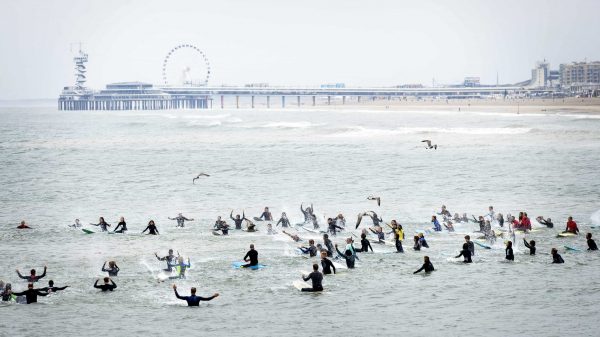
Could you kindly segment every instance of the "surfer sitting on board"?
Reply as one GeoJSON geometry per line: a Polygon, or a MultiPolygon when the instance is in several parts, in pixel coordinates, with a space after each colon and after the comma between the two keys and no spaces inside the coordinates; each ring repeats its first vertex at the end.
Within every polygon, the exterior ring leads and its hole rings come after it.
{"type": "Polygon", "coordinates": [[[196,288],[194,287],[191,288],[191,295],[189,296],[180,296],[177,291],[177,286],[173,283],[173,287],[176,297],[179,299],[184,300],[187,302],[188,306],[199,306],[199,302],[204,301],[209,301],[219,296],[219,293],[216,293],[211,296],[206,298],[198,296],[196,296],[196,288]]]}
{"type": "Polygon", "coordinates": [[[425,238],[423,233],[419,233],[418,235],[421,246],[421,247],[428,248],[429,248],[428,244],[425,238]]]}
{"type": "Polygon", "coordinates": [[[309,246],[307,247],[298,247],[302,252],[304,254],[309,254],[310,257],[313,257],[317,255],[317,249],[315,245],[315,243],[313,239],[310,239],[309,242],[309,246]]]}
{"type": "Polygon", "coordinates": [[[431,219],[431,223],[432,221],[434,231],[442,231],[441,225],[440,224],[435,215],[433,215],[431,219]]]}
{"type": "Polygon", "coordinates": [[[424,256],[424,262],[421,268],[414,272],[413,274],[416,274],[424,270],[427,273],[429,273],[435,270],[433,265],[430,261],[429,257],[428,256],[424,256]]]}
{"type": "Polygon", "coordinates": [[[119,222],[113,231],[115,233],[125,233],[127,230],[127,226],[124,217],[121,216],[119,222]]]}
{"type": "Polygon", "coordinates": [[[263,212],[259,218],[260,219],[266,221],[273,221],[273,218],[271,212],[270,212],[268,207],[265,207],[263,212]]]}
{"type": "Polygon", "coordinates": [[[276,226],[279,226],[280,223],[282,227],[286,228],[290,226],[290,223],[286,213],[284,212],[283,211],[280,218],[276,224],[276,226]]]}
{"type": "Polygon", "coordinates": [[[317,263],[313,264],[313,272],[306,276],[303,276],[303,279],[306,283],[306,281],[311,280],[312,282],[312,288],[302,288],[301,291],[306,292],[316,292],[323,291],[322,282],[323,278],[323,274],[317,270],[319,267],[317,263]]]}
{"type": "Polygon", "coordinates": [[[254,244],[250,244],[250,249],[244,257],[243,260],[250,263],[248,263],[239,267],[244,268],[255,266],[258,265],[258,252],[254,249],[254,244]]]}
{"type": "Polygon", "coordinates": [[[148,235],[155,235],[159,234],[159,232],[153,220],[150,220],[147,226],[142,232],[143,233],[147,231],[149,232],[148,235]]]}
{"type": "Polygon", "coordinates": [[[562,233],[568,233],[579,234],[579,230],[578,227],[576,223],[570,215],[567,222],[565,231],[562,233]]]}
{"type": "Polygon", "coordinates": [[[95,226],[99,226],[101,229],[101,231],[105,232],[107,231],[107,227],[110,227],[111,225],[105,222],[104,218],[100,216],[98,224],[89,223],[91,224],[89,225],[95,226]]]}

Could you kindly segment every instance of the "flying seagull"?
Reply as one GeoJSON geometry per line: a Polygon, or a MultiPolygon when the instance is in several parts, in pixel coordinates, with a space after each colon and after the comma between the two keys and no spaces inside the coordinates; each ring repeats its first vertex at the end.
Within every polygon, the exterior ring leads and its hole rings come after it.
{"type": "Polygon", "coordinates": [[[370,196],[366,199],[369,200],[376,200],[378,205],[379,206],[380,206],[380,202],[381,198],[379,197],[370,196]]]}
{"type": "Polygon", "coordinates": [[[432,148],[436,150],[437,148],[437,144],[432,145],[431,142],[431,140],[422,140],[422,142],[426,142],[427,144],[427,149],[432,149],[432,148]]]}
{"type": "Polygon", "coordinates": [[[195,184],[195,180],[199,179],[202,176],[209,177],[211,176],[205,173],[201,173],[196,176],[198,177],[193,178],[193,184],[195,184]]]}

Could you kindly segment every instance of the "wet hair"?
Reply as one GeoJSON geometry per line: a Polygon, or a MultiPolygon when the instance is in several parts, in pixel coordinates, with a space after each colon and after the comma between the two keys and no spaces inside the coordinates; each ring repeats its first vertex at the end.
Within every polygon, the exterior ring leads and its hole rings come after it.
{"type": "Polygon", "coordinates": [[[512,248],[512,241],[507,241],[506,245],[508,249],[509,248],[512,248]]]}
{"type": "Polygon", "coordinates": [[[30,272],[30,274],[34,275],[35,273],[36,275],[36,270],[35,269],[31,269],[30,272]]]}
{"type": "Polygon", "coordinates": [[[148,224],[149,225],[155,225],[154,220],[150,220],[148,224]]]}
{"type": "Polygon", "coordinates": [[[28,288],[31,289],[33,288],[33,283],[28,283],[28,288]]]}
{"type": "Polygon", "coordinates": [[[351,249],[350,251],[349,249],[345,251],[345,255],[348,256],[352,256],[352,254],[351,249]]]}
{"type": "Polygon", "coordinates": [[[323,234],[324,239],[325,238],[328,238],[329,237],[328,234],[323,234]]]}
{"type": "Polygon", "coordinates": [[[466,250],[468,250],[468,244],[466,243],[463,244],[463,249],[466,250]]]}
{"type": "Polygon", "coordinates": [[[361,236],[362,239],[365,239],[366,238],[366,234],[364,233],[362,233],[361,236]]]}
{"type": "Polygon", "coordinates": [[[250,244],[250,248],[253,249],[254,248],[254,244],[250,244]]]}
{"type": "Polygon", "coordinates": [[[116,265],[115,261],[109,261],[109,265],[110,267],[114,267],[116,265]]]}
{"type": "Polygon", "coordinates": [[[430,262],[429,256],[424,256],[424,261],[426,262],[430,262]]]}
{"type": "Polygon", "coordinates": [[[173,253],[173,249],[169,249],[168,253],[169,251],[169,253],[173,253]]]}
{"type": "Polygon", "coordinates": [[[419,236],[417,235],[414,236],[414,240],[416,243],[419,239],[419,236]]]}
{"type": "Polygon", "coordinates": [[[313,270],[316,271],[317,271],[319,267],[318,264],[314,263],[316,264],[313,264],[313,270]]]}
{"type": "Polygon", "coordinates": [[[101,217],[99,218],[100,222],[100,223],[104,223],[105,221],[103,217],[101,217]]]}
{"type": "Polygon", "coordinates": [[[310,239],[309,242],[309,244],[314,244],[314,240],[312,239],[310,239]]]}
{"type": "Polygon", "coordinates": [[[464,238],[467,240],[470,240],[470,235],[466,235],[464,238]]]}
{"type": "Polygon", "coordinates": [[[586,239],[591,239],[592,237],[592,233],[587,233],[586,235],[586,239]]]}
{"type": "Polygon", "coordinates": [[[191,293],[193,296],[196,292],[196,289],[197,288],[193,287],[191,289],[191,293]]]}
{"type": "Polygon", "coordinates": [[[53,280],[49,280],[48,283],[50,287],[53,287],[54,285],[54,281],[53,280]]]}
{"type": "Polygon", "coordinates": [[[109,281],[109,277],[104,277],[104,279],[103,279],[105,283],[108,283],[109,281]]]}
{"type": "Polygon", "coordinates": [[[530,244],[531,246],[535,246],[536,243],[535,240],[530,240],[530,244]]]}
{"type": "Polygon", "coordinates": [[[552,248],[551,251],[552,254],[557,254],[558,252],[556,248],[552,248]]]}

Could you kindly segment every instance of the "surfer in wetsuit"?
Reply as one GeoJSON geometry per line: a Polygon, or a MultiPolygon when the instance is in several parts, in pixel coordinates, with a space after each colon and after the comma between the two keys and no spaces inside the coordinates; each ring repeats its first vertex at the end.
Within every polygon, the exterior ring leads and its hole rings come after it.
{"type": "Polygon", "coordinates": [[[65,290],[68,286],[69,287],[68,285],[63,287],[56,287],[54,286],[54,282],[53,280],[49,280],[48,282],[48,286],[46,287],[41,288],[38,290],[43,291],[49,293],[65,290]]]}
{"type": "Polygon", "coordinates": [[[108,291],[112,291],[117,288],[117,286],[114,282],[113,280],[108,277],[104,277],[104,284],[100,285],[98,285],[99,279],[96,280],[94,284],[94,288],[100,289],[104,292],[108,291]]]}
{"type": "Polygon", "coordinates": [[[153,220],[150,220],[147,226],[142,232],[143,233],[149,230],[148,235],[155,235],[159,234],[159,232],[153,220]]]}
{"type": "Polygon", "coordinates": [[[512,245],[512,241],[507,241],[506,247],[505,250],[505,259],[510,261],[514,261],[514,255],[512,245]]]}
{"type": "Polygon", "coordinates": [[[306,283],[306,281],[311,280],[312,282],[312,288],[302,288],[301,291],[304,292],[316,292],[323,291],[322,282],[323,278],[323,274],[317,270],[319,267],[317,263],[313,264],[313,272],[306,276],[303,276],[303,279],[306,283]]]}
{"type": "Polygon", "coordinates": [[[191,288],[191,296],[180,296],[177,291],[177,286],[173,283],[173,287],[176,297],[179,299],[184,300],[187,302],[188,306],[199,306],[199,302],[204,301],[209,301],[219,296],[219,293],[216,293],[211,296],[206,298],[198,296],[196,296],[196,288],[194,287],[191,288]]]}
{"type": "Polygon", "coordinates": [[[28,276],[23,276],[18,269],[16,271],[19,278],[24,279],[31,283],[36,282],[40,279],[46,276],[47,266],[44,266],[44,270],[42,274],[42,275],[37,276],[36,274],[36,270],[35,269],[31,269],[30,271],[30,275],[28,276]]]}
{"type": "Polygon", "coordinates": [[[568,233],[579,234],[579,230],[578,227],[576,223],[570,215],[567,222],[565,231],[562,233],[568,233]]]}
{"type": "Polygon", "coordinates": [[[536,244],[535,240],[531,240],[529,243],[524,237],[523,239],[525,247],[529,249],[530,251],[530,255],[535,255],[536,251],[536,244]]]}
{"type": "Polygon", "coordinates": [[[385,241],[385,235],[381,226],[375,226],[377,227],[369,228],[369,229],[373,234],[377,235],[378,239],[378,242],[376,243],[384,243],[385,241]]]}
{"type": "Polygon", "coordinates": [[[79,219],[75,219],[75,223],[73,225],[69,225],[69,227],[78,228],[82,227],[82,226],[79,219]]]}
{"type": "Polygon", "coordinates": [[[415,235],[414,238],[413,250],[418,251],[422,250],[421,249],[421,244],[418,235],[415,235]]]}
{"type": "Polygon", "coordinates": [[[13,296],[12,288],[11,283],[6,283],[3,287],[1,294],[1,298],[4,302],[12,300],[12,299],[17,296],[13,296]]]}
{"type": "Polygon", "coordinates": [[[16,292],[12,293],[12,295],[17,296],[21,296],[25,295],[27,304],[36,303],[37,301],[37,296],[47,296],[48,294],[49,293],[43,291],[40,289],[34,289],[33,287],[33,283],[29,283],[28,285],[28,289],[22,292],[16,292]]]}
{"type": "Polygon", "coordinates": [[[469,251],[471,252],[471,256],[474,256],[475,254],[475,248],[474,243],[470,240],[470,236],[468,235],[467,234],[464,238],[468,247],[469,251]]]}
{"type": "Polygon", "coordinates": [[[343,254],[338,248],[338,246],[339,245],[335,244],[335,248],[338,255],[346,260],[346,264],[349,269],[353,269],[355,265],[355,256],[351,249],[347,249],[343,254]]]}
{"type": "Polygon", "coordinates": [[[343,230],[344,228],[340,226],[338,226],[337,221],[337,220],[332,218],[328,218],[327,220],[328,226],[328,231],[334,236],[338,235],[337,234],[337,230],[343,230]]]}
{"type": "Polygon", "coordinates": [[[329,238],[328,234],[323,234],[323,241],[327,252],[326,253],[328,257],[332,257],[333,255],[333,251],[334,249],[332,241],[329,238]]]}
{"type": "Polygon", "coordinates": [[[430,261],[429,257],[428,256],[424,256],[424,262],[420,269],[419,269],[412,274],[416,274],[424,270],[427,273],[429,273],[435,270],[433,265],[430,261]]]}
{"type": "Polygon", "coordinates": [[[182,213],[178,213],[178,216],[174,218],[168,217],[169,220],[176,220],[177,222],[177,226],[175,227],[184,227],[185,221],[194,221],[194,219],[193,218],[189,219],[182,215],[182,213]]]}
{"type": "Polygon", "coordinates": [[[188,257],[187,261],[187,265],[184,261],[183,257],[179,256],[177,259],[177,263],[173,264],[172,264],[168,262],[169,266],[177,272],[177,274],[173,276],[170,276],[169,279],[181,279],[185,278],[186,269],[191,268],[191,265],[189,257],[188,257]]]}
{"type": "Polygon", "coordinates": [[[464,243],[461,250],[460,254],[455,257],[456,258],[463,256],[463,263],[472,263],[471,252],[469,249],[468,244],[466,243],[464,243]]]}
{"type": "Polygon", "coordinates": [[[243,214],[240,218],[240,216],[238,213],[234,219],[233,215],[233,209],[230,214],[230,217],[232,221],[234,221],[236,231],[242,229],[242,224],[244,220],[248,220],[245,217],[245,212],[243,212],[243,214]]]}
{"type": "Polygon", "coordinates": [[[310,239],[309,242],[309,246],[307,247],[299,247],[300,250],[305,254],[309,254],[310,257],[313,257],[317,255],[317,249],[315,245],[315,243],[313,239],[310,239]]]}
{"type": "Polygon", "coordinates": [[[551,250],[551,254],[553,259],[553,265],[554,263],[559,264],[564,263],[564,261],[563,259],[558,252],[556,248],[552,248],[551,250]]]}
{"type": "Polygon", "coordinates": [[[592,233],[587,233],[586,235],[586,239],[588,247],[588,249],[586,250],[594,251],[598,250],[598,247],[594,240],[592,238],[592,233]]]}
{"type": "Polygon", "coordinates": [[[115,261],[109,261],[108,264],[109,264],[109,268],[106,268],[106,263],[108,262],[104,262],[104,263],[101,270],[104,272],[108,272],[109,276],[117,276],[120,269],[116,264],[115,261]]]}
{"type": "Polygon", "coordinates": [[[276,226],[279,226],[280,223],[283,228],[286,228],[290,226],[290,223],[288,218],[285,212],[282,212],[281,216],[280,218],[276,224],[276,226]]]}
{"type": "Polygon", "coordinates": [[[442,231],[441,225],[440,224],[435,215],[433,215],[431,219],[431,223],[432,221],[434,231],[442,231]]]}
{"type": "Polygon", "coordinates": [[[259,218],[265,221],[271,221],[273,220],[271,212],[270,212],[268,207],[265,207],[263,212],[259,218]]]}
{"type": "Polygon", "coordinates": [[[373,251],[372,247],[366,236],[366,233],[362,233],[361,236],[361,248],[357,251],[360,252],[368,252],[368,251],[370,248],[372,253],[373,251]]]}
{"type": "Polygon", "coordinates": [[[162,270],[170,272],[172,271],[172,268],[170,266],[170,262],[175,260],[176,258],[176,257],[173,253],[173,249],[169,249],[168,254],[167,256],[161,257],[158,256],[156,252],[155,254],[156,258],[160,261],[166,261],[167,263],[167,268],[162,270]]]}
{"type": "Polygon", "coordinates": [[[244,257],[243,260],[246,262],[250,262],[246,264],[241,266],[241,268],[245,268],[254,266],[258,265],[258,252],[254,249],[254,244],[250,244],[250,249],[244,257]]]}
{"type": "Polygon", "coordinates": [[[419,233],[418,235],[421,246],[421,247],[428,248],[429,248],[428,244],[425,238],[423,233],[419,233]]]}
{"type": "Polygon", "coordinates": [[[282,232],[290,237],[293,241],[298,242],[302,241],[302,240],[299,236],[295,234],[291,234],[287,232],[285,230],[283,231],[282,232]]]}
{"type": "Polygon", "coordinates": [[[551,218],[546,219],[545,220],[543,216],[539,216],[535,218],[538,222],[539,223],[546,226],[548,228],[553,228],[554,225],[552,221],[551,222],[551,218]]]}
{"type": "Polygon", "coordinates": [[[332,270],[333,270],[333,274],[336,274],[336,270],[335,266],[332,262],[332,261],[327,258],[328,256],[327,252],[323,251],[321,251],[321,264],[323,272],[324,275],[332,274],[332,270]]]}
{"type": "Polygon", "coordinates": [[[255,226],[256,226],[251,220],[247,219],[245,219],[246,223],[246,232],[256,232],[255,226]]]}
{"type": "Polygon", "coordinates": [[[110,224],[106,223],[103,217],[100,217],[99,219],[99,223],[97,224],[90,223],[90,225],[95,226],[99,226],[102,232],[106,232],[108,230],[107,228],[111,226],[110,224]]]}
{"type": "Polygon", "coordinates": [[[113,232],[116,233],[123,233],[127,231],[127,227],[124,217],[120,217],[119,223],[118,223],[113,232]]]}
{"type": "Polygon", "coordinates": [[[395,244],[397,252],[398,253],[403,253],[402,241],[404,240],[404,233],[401,225],[397,224],[396,220],[392,220],[391,222],[391,226],[387,225],[392,228],[392,232],[394,233],[395,244]]]}
{"type": "Polygon", "coordinates": [[[30,227],[26,224],[25,220],[22,220],[20,224],[15,228],[20,229],[31,229],[31,227],[30,227]]]}
{"type": "Polygon", "coordinates": [[[307,223],[310,221],[312,221],[313,210],[313,206],[311,203],[311,207],[307,207],[306,209],[303,208],[303,204],[301,203],[300,209],[304,216],[304,222],[307,223]]]}

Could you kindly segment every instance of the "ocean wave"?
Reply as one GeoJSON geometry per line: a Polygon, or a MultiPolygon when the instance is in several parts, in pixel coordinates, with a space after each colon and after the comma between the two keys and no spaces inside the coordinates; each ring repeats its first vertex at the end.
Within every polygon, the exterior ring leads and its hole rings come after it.
{"type": "Polygon", "coordinates": [[[206,115],[195,114],[191,115],[186,115],[182,116],[182,118],[187,119],[222,119],[227,118],[231,116],[230,114],[224,114],[210,115],[206,115]]]}
{"type": "Polygon", "coordinates": [[[529,133],[532,129],[530,128],[519,127],[507,128],[450,128],[428,127],[401,127],[393,129],[385,129],[367,128],[359,126],[357,127],[351,127],[343,129],[339,132],[332,134],[332,136],[353,137],[391,136],[395,135],[412,134],[433,134],[437,133],[446,134],[485,135],[512,135],[529,133]]]}
{"type": "Polygon", "coordinates": [[[192,127],[213,127],[220,126],[222,125],[222,121],[217,120],[215,121],[208,121],[192,120],[194,121],[190,121],[185,125],[192,127]]]}
{"type": "Polygon", "coordinates": [[[258,127],[264,128],[287,129],[304,129],[314,127],[322,126],[324,124],[317,124],[306,121],[302,121],[298,122],[270,122],[260,126],[258,127]]]}

